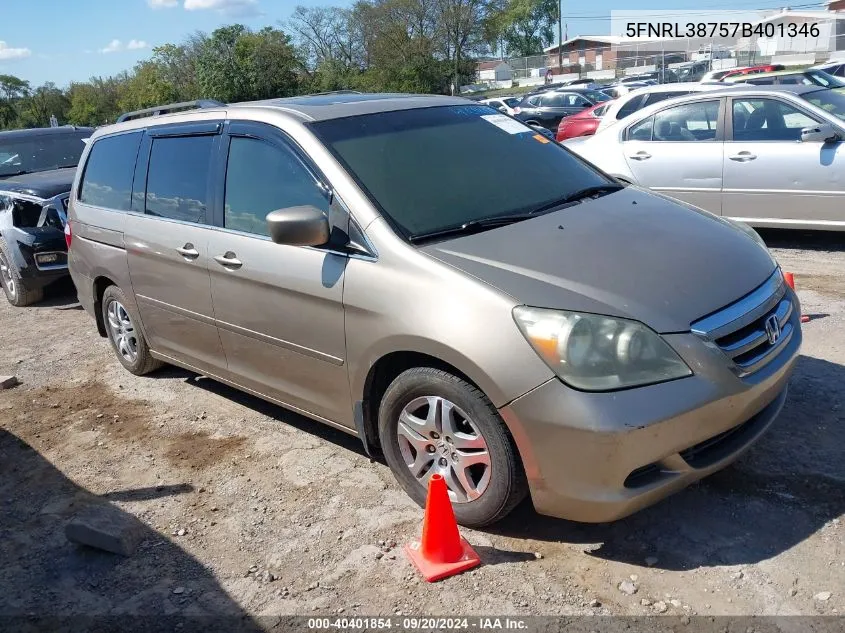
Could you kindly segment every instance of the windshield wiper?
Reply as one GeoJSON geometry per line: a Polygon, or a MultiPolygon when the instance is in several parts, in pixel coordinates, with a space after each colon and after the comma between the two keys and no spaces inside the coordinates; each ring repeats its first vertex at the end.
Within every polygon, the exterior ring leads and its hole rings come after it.
{"type": "Polygon", "coordinates": [[[467,235],[477,233],[485,230],[515,223],[533,217],[534,213],[523,213],[519,214],[494,216],[471,220],[460,225],[456,225],[439,229],[432,231],[413,235],[408,238],[412,243],[417,243],[428,240],[459,235],[467,235]]]}
{"type": "Polygon", "coordinates": [[[587,198],[601,194],[610,193],[617,191],[623,188],[620,184],[604,184],[584,188],[557,200],[542,205],[532,210],[530,214],[534,215],[548,211],[567,204],[575,203],[587,198]]]}
{"type": "Polygon", "coordinates": [[[19,170],[21,171],[6,173],[0,173],[0,177],[6,178],[9,177],[13,177],[21,175],[23,175],[31,173],[30,171],[26,170],[19,170]]]}

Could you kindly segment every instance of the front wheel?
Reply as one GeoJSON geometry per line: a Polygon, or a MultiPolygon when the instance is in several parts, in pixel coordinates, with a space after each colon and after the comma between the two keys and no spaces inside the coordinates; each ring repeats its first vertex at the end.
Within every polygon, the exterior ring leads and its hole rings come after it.
{"type": "Polygon", "coordinates": [[[414,501],[423,506],[425,502],[428,482],[432,475],[440,473],[446,481],[457,521],[465,526],[479,527],[493,523],[505,517],[527,494],[527,484],[516,448],[499,414],[486,396],[471,384],[447,372],[432,368],[422,367],[408,370],[399,375],[386,390],[379,411],[379,433],[383,453],[398,482],[414,501]]]}

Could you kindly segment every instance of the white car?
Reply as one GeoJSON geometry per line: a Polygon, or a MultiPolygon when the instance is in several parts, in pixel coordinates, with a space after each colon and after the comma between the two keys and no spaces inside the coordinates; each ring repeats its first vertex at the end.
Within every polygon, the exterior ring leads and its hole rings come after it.
{"type": "Polygon", "coordinates": [[[509,115],[513,116],[515,113],[514,108],[520,103],[521,97],[504,96],[504,97],[491,98],[480,100],[479,103],[489,106],[509,115]]]}
{"type": "Polygon", "coordinates": [[[719,215],[760,227],[845,231],[845,180],[841,177],[845,166],[845,88],[793,85],[739,85],[723,90],[682,96],[647,107],[595,135],[563,141],[565,146],[618,180],[651,189],[719,215]]]}
{"type": "Polygon", "coordinates": [[[599,132],[620,120],[646,107],[667,99],[686,95],[696,92],[718,89],[724,89],[726,85],[712,84],[704,84],[697,82],[687,82],[685,83],[663,84],[641,88],[622,95],[611,104],[602,119],[597,130],[599,132]]]}

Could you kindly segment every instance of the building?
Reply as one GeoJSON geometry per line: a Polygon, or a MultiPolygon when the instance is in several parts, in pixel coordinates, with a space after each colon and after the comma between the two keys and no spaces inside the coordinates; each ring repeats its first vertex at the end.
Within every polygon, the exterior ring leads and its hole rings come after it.
{"type": "Polygon", "coordinates": [[[476,69],[478,81],[483,82],[505,82],[513,80],[513,70],[507,62],[500,60],[488,61],[479,62],[476,69]]]}
{"type": "Polygon", "coordinates": [[[580,72],[580,70],[599,70],[612,69],[616,67],[616,55],[613,47],[624,39],[616,36],[579,36],[565,40],[562,44],[548,47],[543,50],[546,57],[545,66],[556,72],[580,72]],[[559,48],[562,54],[563,69],[559,69],[559,48]]]}
{"type": "MultiPolygon", "coordinates": [[[[772,37],[762,37],[742,38],[737,42],[736,51],[747,51],[750,56],[758,56],[762,59],[769,59],[771,63],[802,65],[824,61],[837,51],[845,51],[845,12],[841,13],[834,11],[802,11],[783,9],[760,20],[761,25],[773,25],[777,26],[772,37]],[[791,38],[788,33],[781,33],[782,29],[795,28],[793,25],[817,28],[819,35],[815,37],[800,36],[791,38]]],[[[833,6],[837,4],[835,0],[827,6],[833,6]]],[[[841,0],[844,6],[845,0],[841,0]]]]}

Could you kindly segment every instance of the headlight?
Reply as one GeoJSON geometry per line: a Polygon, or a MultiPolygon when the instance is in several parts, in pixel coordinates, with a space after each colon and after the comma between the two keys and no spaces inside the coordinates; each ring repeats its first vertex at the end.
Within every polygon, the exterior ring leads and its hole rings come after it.
{"type": "Polygon", "coordinates": [[[521,331],[535,350],[558,376],[572,387],[588,391],[605,391],[662,382],[691,375],[691,370],[670,346],[656,333],[637,321],[584,313],[518,306],[514,310],[514,318],[521,331]]]}

